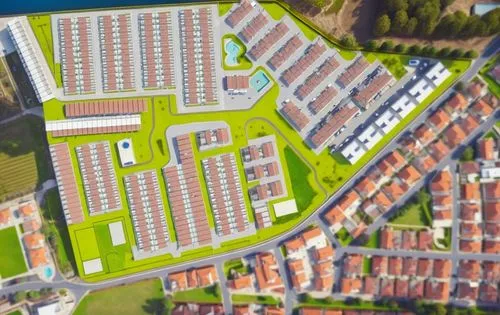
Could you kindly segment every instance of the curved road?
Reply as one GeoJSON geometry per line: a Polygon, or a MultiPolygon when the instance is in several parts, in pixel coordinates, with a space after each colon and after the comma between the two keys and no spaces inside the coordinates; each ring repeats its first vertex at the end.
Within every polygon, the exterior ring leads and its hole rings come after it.
{"type": "MultiPolygon", "coordinates": [[[[381,150],[370,162],[363,166],[360,170],[308,217],[292,229],[278,236],[257,245],[228,253],[208,257],[181,264],[164,267],[97,283],[86,283],[79,281],[59,281],[48,283],[39,281],[22,283],[0,289],[0,296],[23,290],[37,290],[47,287],[51,287],[55,289],[64,288],[72,290],[78,302],[88,290],[101,289],[122,284],[131,283],[142,280],[157,277],[164,278],[168,273],[209,264],[222,265],[224,261],[249,255],[259,252],[278,248],[282,241],[286,240],[313,223],[319,223],[323,228],[337,249],[337,259],[345,252],[359,252],[371,254],[383,253],[384,250],[373,249],[368,253],[366,249],[355,247],[348,247],[342,248],[336,239],[325,228],[324,222],[320,219],[320,215],[331,206],[331,204],[347,190],[363,175],[365,170],[374,165],[377,158],[390,152],[395,149],[397,136],[381,150]]],[[[469,68],[459,80],[466,82],[473,78],[487,61],[492,56],[500,49],[500,37],[496,37],[490,44],[479,58],[473,62],[469,68]]],[[[452,95],[453,90],[449,89],[440,96],[413,121],[401,131],[400,135],[423,122],[436,107],[452,95]]],[[[423,253],[419,254],[415,252],[393,251],[390,254],[420,255],[446,257],[450,258],[453,254],[447,253],[423,253]]],[[[294,294],[288,286],[285,303],[287,315],[293,306],[294,294]]],[[[489,259],[492,257],[481,255],[474,255],[474,259],[489,259]]],[[[380,227],[380,219],[371,224],[380,227]]],[[[491,117],[489,122],[494,121],[495,117],[491,117]]],[[[225,303],[227,310],[229,303],[225,303]]],[[[500,260],[499,256],[494,260],[500,260]]],[[[285,269],[280,271],[284,273],[285,269]]]]}

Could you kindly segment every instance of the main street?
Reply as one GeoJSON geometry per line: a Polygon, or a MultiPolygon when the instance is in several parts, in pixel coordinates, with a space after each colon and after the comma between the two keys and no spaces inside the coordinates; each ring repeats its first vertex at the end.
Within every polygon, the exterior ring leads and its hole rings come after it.
{"type": "MultiPolygon", "coordinates": [[[[356,182],[364,176],[366,170],[375,165],[379,158],[396,149],[399,137],[395,137],[369,162],[365,165],[344,185],[308,217],[292,229],[264,242],[251,247],[191,261],[191,262],[168,266],[97,283],[89,283],[66,280],[49,283],[38,281],[21,283],[5,287],[0,290],[0,295],[7,295],[18,291],[35,290],[50,287],[54,289],[67,288],[73,292],[78,302],[87,291],[102,289],[122,284],[131,283],[146,279],[157,277],[163,279],[169,273],[211,264],[215,264],[220,272],[225,261],[232,259],[254,254],[262,251],[275,250],[280,264],[281,273],[284,279],[286,273],[280,251],[277,250],[283,241],[291,237],[312,224],[319,224],[325,229],[321,216],[341,196],[356,182]]],[[[423,252],[387,251],[380,249],[369,249],[351,246],[342,248],[333,235],[327,234],[337,250],[336,258],[340,259],[343,253],[359,253],[365,255],[383,254],[388,255],[405,255],[415,257],[444,258],[489,260],[500,261],[500,257],[496,255],[480,254],[471,254],[457,253],[455,249],[451,252],[423,252]]],[[[500,38],[496,37],[490,44],[479,58],[475,60],[459,81],[466,82],[473,78],[484,65],[500,48],[500,38]]],[[[400,135],[414,128],[425,121],[430,114],[442,103],[452,95],[454,89],[448,89],[420,114],[417,118],[407,125],[400,135]]],[[[476,130],[470,138],[483,133],[491,128],[498,119],[498,115],[495,117],[491,117],[476,130]]],[[[286,304],[287,310],[291,309],[295,296],[286,280],[286,304]]],[[[368,231],[373,232],[385,224],[389,217],[385,216],[368,227],[368,231]]],[[[224,294],[225,309],[229,309],[228,296],[224,294]]],[[[448,164],[452,162],[454,155],[446,158],[448,164]]],[[[443,166],[447,163],[440,163],[439,166],[443,166]]]]}

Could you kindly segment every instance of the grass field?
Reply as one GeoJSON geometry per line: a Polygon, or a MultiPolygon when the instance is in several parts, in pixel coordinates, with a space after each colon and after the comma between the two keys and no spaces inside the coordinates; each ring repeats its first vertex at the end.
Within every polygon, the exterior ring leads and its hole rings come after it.
{"type": "Polygon", "coordinates": [[[0,276],[5,279],[21,274],[27,271],[27,268],[25,263],[21,245],[15,227],[11,227],[9,228],[0,230],[0,276]]]}
{"type": "Polygon", "coordinates": [[[88,229],[77,230],[75,233],[78,245],[78,249],[82,260],[85,261],[93,259],[100,257],[99,248],[94,228],[86,228],[88,229]]]}
{"type": "Polygon", "coordinates": [[[492,68],[500,61],[500,57],[497,53],[497,55],[493,56],[483,67],[479,72],[482,78],[486,81],[488,85],[488,89],[496,96],[500,99],[500,85],[493,79],[489,73],[492,68]]]}
{"type": "Polygon", "coordinates": [[[378,230],[371,234],[366,244],[364,244],[364,247],[371,248],[379,248],[380,240],[379,242],[380,234],[380,230],[378,230]]]}
{"type": "Polygon", "coordinates": [[[347,246],[353,239],[345,227],[343,227],[335,234],[342,246],[347,246]]]}
{"type": "Polygon", "coordinates": [[[80,303],[73,314],[75,315],[96,314],[162,314],[165,307],[165,300],[160,278],[116,287],[100,291],[90,292],[80,303]]]}
{"type": "Polygon", "coordinates": [[[45,152],[44,138],[40,135],[44,134],[43,120],[32,116],[26,116],[2,126],[0,130],[0,171],[0,202],[4,200],[23,195],[34,191],[37,186],[50,177],[52,172],[45,152]]]}
{"type": "Polygon", "coordinates": [[[249,266],[244,265],[242,260],[241,258],[239,259],[235,259],[227,261],[224,264],[224,274],[225,272],[227,278],[230,278],[231,273],[232,269],[239,273],[244,274],[248,273],[249,271],[249,266]]]}
{"type": "Polygon", "coordinates": [[[21,315],[23,314],[20,310],[16,310],[14,311],[6,314],[9,315],[21,315]]]}
{"type": "Polygon", "coordinates": [[[371,259],[365,256],[364,258],[363,256],[363,274],[368,275],[371,273],[372,266],[372,262],[371,259]]]}
{"type": "Polygon", "coordinates": [[[281,300],[272,296],[254,295],[233,294],[235,295],[232,295],[232,303],[235,304],[252,304],[273,305],[278,305],[281,301],[281,300]]]}
{"type": "Polygon", "coordinates": [[[54,57],[53,37],[52,36],[50,15],[32,15],[27,17],[36,38],[39,44],[48,66],[58,83],[58,78],[61,78],[61,74],[55,71],[60,71],[60,67],[56,67],[54,57]]]}
{"type": "Polygon", "coordinates": [[[303,162],[291,148],[287,146],[284,151],[284,152],[291,178],[293,191],[297,205],[298,211],[302,211],[308,208],[312,202],[317,193],[309,183],[308,177],[312,175],[310,168],[303,162]]]}
{"type": "Polygon", "coordinates": [[[214,286],[183,291],[175,292],[173,296],[173,302],[187,302],[208,303],[219,303],[223,300],[220,294],[220,288],[216,285],[212,285],[214,286]]]}
{"type": "Polygon", "coordinates": [[[331,6],[327,9],[326,13],[328,14],[335,13],[335,14],[339,12],[343,5],[345,1],[346,0],[333,0],[331,6]]]}
{"type": "Polygon", "coordinates": [[[219,16],[224,16],[230,10],[234,3],[218,3],[218,12],[219,16]]]}
{"type": "Polygon", "coordinates": [[[391,224],[412,226],[423,227],[428,226],[432,226],[432,216],[430,212],[429,206],[429,202],[431,197],[424,189],[419,192],[413,198],[399,209],[397,210],[402,214],[398,214],[390,220],[391,224]]]}
{"type": "Polygon", "coordinates": [[[56,246],[55,251],[59,268],[64,272],[68,271],[72,268],[76,271],[76,265],[67,226],[66,223],[60,201],[58,189],[55,188],[48,191],[45,196],[45,200],[43,205],[41,208],[41,212],[44,219],[45,228],[48,229],[50,237],[54,237],[56,246]]]}

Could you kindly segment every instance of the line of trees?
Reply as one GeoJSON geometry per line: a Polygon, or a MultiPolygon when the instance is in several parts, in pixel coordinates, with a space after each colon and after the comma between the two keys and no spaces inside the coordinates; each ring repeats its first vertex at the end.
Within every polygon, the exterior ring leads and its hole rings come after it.
{"type": "Polygon", "coordinates": [[[460,58],[478,58],[478,52],[472,49],[468,50],[467,51],[461,48],[457,48],[453,49],[449,47],[446,47],[439,49],[430,45],[423,46],[416,44],[408,46],[403,43],[396,45],[390,40],[379,42],[374,40],[370,40],[364,43],[364,48],[371,51],[393,52],[402,53],[408,53],[412,55],[419,55],[431,57],[440,57],[447,58],[445,57],[460,58]]]}
{"type": "Polygon", "coordinates": [[[382,0],[380,6],[380,14],[376,20],[373,32],[375,36],[391,35],[400,36],[411,36],[430,37],[444,39],[465,39],[473,37],[494,35],[500,32],[500,7],[481,16],[475,15],[468,15],[461,11],[443,15],[444,9],[455,0],[382,0]]]}

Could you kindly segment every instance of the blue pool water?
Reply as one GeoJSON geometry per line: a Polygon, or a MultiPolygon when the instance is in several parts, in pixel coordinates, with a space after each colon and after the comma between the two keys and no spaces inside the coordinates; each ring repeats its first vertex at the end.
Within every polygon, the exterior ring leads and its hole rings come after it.
{"type": "Polygon", "coordinates": [[[46,267],[44,270],[44,274],[46,278],[51,278],[53,274],[53,271],[51,267],[46,267]]]}
{"type": "Polygon", "coordinates": [[[238,64],[237,58],[239,55],[242,49],[235,41],[231,40],[229,40],[225,45],[224,50],[225,48],[226,56],[225,61],[226,65],[230,66],[234,66],[238,64]]]}
{"type": "Polygon", "coordinates": [[[270,80],[264,72],[265,71],[260,70],[254,74],[250,79],[250,86],[259,92],[263,89],[269,84],[270,80]]]}

